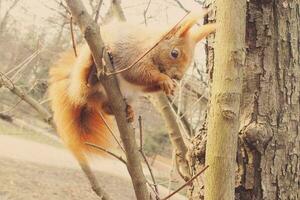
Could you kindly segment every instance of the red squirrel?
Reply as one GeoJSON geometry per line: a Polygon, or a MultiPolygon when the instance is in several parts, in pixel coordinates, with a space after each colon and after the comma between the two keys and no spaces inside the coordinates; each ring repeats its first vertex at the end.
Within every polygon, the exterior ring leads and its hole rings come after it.
{"type": "MultiPolygon", "coordinates": [[[[108,116],[112,114],[106,93],[100,82],[89,81],[93,70],[94,64],[90,51],[87,45],[80,47],[78,57],[75,56],[72,50],[62,54],[61,58],[50,70],[49,93],[51,101],[51,105],[54,115],[54,120],[58,132],[65,143],[80,161],[86,162],[86,158],[85,153],[93,150],[84,143],[88,142],[103,147],[107,147],[109,143],[110,133],[105,123],[111,124],[111,118],[108,116]]],[[[215,24],[208,24],[192,29],[197,20],[204,14],[191,15],[181,22],[172,37],[164,39],[142,59],[129,69],[117,74],[117,78],[122,93],[129,101],[139,93],[146,93],[150,92],[163,91],[168,95],[173,93],[175,87],[173,79],[181,80],[192,60],[196,44],[211,33],[215,31],[215,24]]],[[[126,23],[117,23],[108,25],[101,27],[101,34],[104,41],[111,51],[113,65],[116,70],[130,66],[138,57],[154,45],[166,32],[157,28],[132,26],[126,23]]],[[[129,115],[129,120],[133,117],[129,115]]]]}

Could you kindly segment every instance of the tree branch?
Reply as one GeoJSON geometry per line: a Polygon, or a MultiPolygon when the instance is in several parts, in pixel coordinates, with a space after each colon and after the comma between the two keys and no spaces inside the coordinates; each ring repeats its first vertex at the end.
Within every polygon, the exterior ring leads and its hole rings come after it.
{"type": "Polygon", "coordinates": [[[101,7],[103,3],[103,0],[100,0],[97,7],[94,19],[97,24],[100,12],[101,7]]]}
{"type": "Polygon", "coordinates": [[[183,4],[178,0],[174,0],[178,5],[181,9],[182,9],[187,13],[191,11],[187,9],[183,6],[183,4]]]}
{"type": "Polygon", "coordinates": [[[142,119],[140,115],[138,120],[139,122],[140,139],[140,148],[139,150],[146,164],[151,176],[152,181],[154,186],[154,190],[156,195],[157,200],[158,198],[159,192],[157,186],[157,185],[153,172],[149,163],[145,154],[143,150],[143,132],[142,119]]]}
{"type": "Polygon", "coordinates": [[[189,180],[191,176],[188,162],[186,159],[187,148],[182,137],[179,126],[178,125],[176,120],[176,116],[169,103],[168,99],[162,92],[155,94],[150,96],[150,101],[154,104],[156,109],[161,113],[166,123],[168,129],[169,137],[171,141],[173,147],[176,152],[176,160],[179,167],[178,170],[180,175],[182,175],[182,178],[187,181],[189,180]]]}
{"type": "MultiPolygon", "coordinates": [[[[85,38],[91,50],[97,70],[97,73],[104,87],[109,99],[112,110],[115,116],[118,127],[120,132],[120,136],[124,145],[127,163],[127,168],[131,178],[137,199],[142,200],[147,200],[151,197],[146,184],[146,179],[144,175],[142,170],[142,166],[140,161],[138,149],[136,144],[134,130],[131,124],[127,122],[126,115],[126,105],[122,96],[115,76],[108,76],[103,73],[104,65],[103,67],[102,60],[103,50],[106,51],[104,47],[104,43],[101,37],[100,33],[100,29],[96,23],[87,12],[85,8],[80,0],[66,0],[74,18],[77,21],[81,31],[85,38]]],[[[105,52],[104,57],[105,63],[112,71],[113,69],[110,62],[109,56],[105,52]]]]}
{"type": "Polygon", "coordinates": [[[71,32],[72,45],[74,52],[75,57],[77,57],[76,40],[75,42],[75,40],[73,26],[73,18],[74,17],[70,16],[70,23],[69,21],[70,25],[70,34],[71,32]]]}
{"type": "Polygon", "coordinates": [[[27,103],[39,113],[44,120],[45,121],[50,124],[54,127],[52,119],[52,115],[49,113],[47,109],[40,105],[38,101],[37,101],[29,95],[24,92],[18,87],[6,76],[2,73],[0,71],[0,85],[2,85],[9,89],[10,91],[19,97],[27,103]]]}
{"type": "Polygon", "coordinates": [[[166,200],[170,198],[181,190],[192,182],[207,169],[209,166],[207,166],[205,167],[195,175],[189,180],[177,189],[167,196],[161,199],[162,200],[166,200]]]}
{"type": "Polygon", "coordinates": [[[117,155],[114,153],[110,151],[109,151],[106,149],[97,145],[90,143],[87,142],[86,145],[90,146],[94,148],[102,151],[116,158],[120,161],[126,165],[127,165],[126,161],[122,158],[122,156],[117,155]]]}
{"type": "Polygon", "coordinates": [[[99,196],[101,200],[113,200],[110,197],[99,185],[96,178],[91,169],[89,166],[90,165],[80,163],[80,166],[81,168],[84,172],[90,182],[91,185],[94,192],[99,196]]]}
{"type": "Polygon", "coordinates": [[[147,27],[147,13],[151,3],[151,0],[149,0],[147,5],[143,13],[144,18],[144,22],[147,27]]]}

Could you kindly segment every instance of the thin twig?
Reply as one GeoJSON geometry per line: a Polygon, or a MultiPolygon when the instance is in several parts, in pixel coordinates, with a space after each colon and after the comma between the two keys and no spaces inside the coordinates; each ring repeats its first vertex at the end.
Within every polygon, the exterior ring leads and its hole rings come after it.
{"type": "Polygon", "coordinates": [[[120,161],[126,165],[127,165],[127,163],[122,157],[122,156],[117,155],[114,153],[100,146],[90,143],[86,142],[85,144],[94,148],[98,150],[100,150],[116,158],[120,161]]]}
{"type": "Polygon", "coordinates": [[[34,59],[41,51],[41,49],[39,49],[37,50],[25,59],[19,64],[15,67],[11,69],[7,72],[4,74],[7,76],[11,73],[18,69],[24,67],[22,66],[26,65],[34,59]]]}
{"type": "Polygon", "coordinates": [[[100,186],[98,182],[89,165],[87,164],[82,163],[77,160],[78,161],[81,168],[85,174],[88,179],[93,190],[100,198],[102,200],[112,200],[108,194],[100,186]]]}
{"type": "Polygon", "coordinates": [[[14,110],[23,100],[21,98],[19,101],[10,108],[6,110],[0,112],[0,114],[3,114],[8,113],[14,110]]]}
{"type": "Polygon", "coordinates": [[[6,75],[1,72],[0,73],[0,85],[2,85],[9,89],[10,91],[19,97],[34,108],[43,118],[44,120],[53,126],[52,116],[47,109],[46,109],[42,106],[33,98],[27,94],[20,88],[14,85],[14,84],[6,75]]]}
{"type": "Polygon", "coordinates": [[[157,185],[153,172],[149,163],[146,156],[145,155],[143,149],[143,133],[142,118],[140,115],[138,120],[139,122],[140,138],[140,147],[139,151],[141,154],[145,162],[150,173],[156,195],[156,199],[159,200],[159,195],[158,197],[159,192],[157,186],[157,185]]]}
{"type": "Polygon", "coordinates": [[[178,23],[174,26],[162,37],[149,49],[145,52],[132,63],[132,64],[125,68],[111,73],[107,74],[107,76],[113,75],[129,70],[131,68],[141,60],[156,47],[158,46],[161,41],[168,38],[174,34],[178,29],[180,24],[189,14],[188,12],[178,23]]]}
{"type": "Polygon", "coordinates": [[[147,158],[142,150],[139,150],[146,164],[151,176],[151,180],[152,179],[155,192],[156,196],[156,199],[159,200],[159,195],[158,197],[159,192],[157,186],[157,182],[156,184],[155,178],[153,174],[153,172],[149,163],[147,159],[147,158]]]}
{"type": "Polygon", "coordinates": [[[40,103],[42,105],[51,101],[51,99],[49,98],[46,99],[42,100],[38,103],[40,103]]]}
{"type": "Polygon", "coordinates": [[[76,58],[77,56],[77,52],[75,40],[73,28],[73,18],[71,14],[70,19],[70,30],[72,41],[72,45],[74,52],[76,58]]]}
{"type": "Polygon", "coordinates": [[[151,0],[149,0],[147,6],[144,11],[144,13],[143,11],[145,25],[147,25],[147,16],[146,16],[151,3],[151,0]]]}
{"type": "Polygon", "coordinates": [[[100,0],[98,5],[97,8],[95,16],[94,21],[97,23],[99,16],[100,10],[103,3],[103,0],[100,0]]]}
{"type": "Polygon", "coordinates": [[[178,104],[177,109],[178,107],[176,115],[176,118],[177,122],[179,118],[179,114],[181,111],[182,97],[183,96],[182,91],[182,86],[183,80],[180,80],[178,90],[179,90],[178,93],[178,102],[177,106],[178,104]]]}
{"type": "Polygon", "coordinates": [[[142,127],[142,118],[140,115],[138,119],[139,124],[139,128],[140,138],[140,150],[143,149],[143,134],[142,130],[143,132],[142,127]]]}
{"type": "Polygon", "coordinates": [[[174,0],[178,5],[181,9],[182,9],[187,13],[191,11],[187,9],[183,6],[183,4],[178,0],[174,0]]]}
{"type": "Polygon", "coordinates": [[[58,5],[64,8],[66,12],[66,13],[71,14],[70,10],[69,9],[66,5],[64,5],[62,1],[58,2],[60,1],[56,1],[56,3],[60,4],[58,5]]]}
{"type": "Polygon", "coordinates": [[[183,114],[180,115],[180,113],[177,113],[180,120],[181,119],[188,113],[188,112],[193,110],[195,105],[199,102],[204,98],[204,95],[201,96],[195,101],[193,103],[190,107],[190,108],[186,110],[183,114]]]}
{"type": "MultiPolygon", "coordinates": [[[[23,100],[24,99],[19,99],[17,103],[12,106],[12,107],[7,110],[1,111],[0,114],[2,114],[10,112],[14,110],[23,100]]],[[[36,80],[35,82],[31,88],[26,92],[27,95],[33,90],[36,84],[36,80]]]]}
{"type": "Polygon", "coordinates": [[[168,188],[168,194],[172,193],[171,192],[172,185],[173,179],[172,181],[173,177],[173,173],[175,170],[175,162],[176,156],[175,149],[173,149],[172,154],[172,163],[171,168],[169,173],[168,188]]]}
{"type": "Polygon", "coordinates": [[[107,122],[104,117],[102,113],[100,112],[99,111],[100,116],[105,124],[109,131],[113,137],[114,139],[117,143],[123,152],[125,152],[124,148],[123,147],[115,135],[115,134],[112,129],[107,122]]]}
{"type": "Polygon", "coordinates": [[[168,135],[170,139],[173,149],[175,149],[177,154],[181,155],[182,156],[177,156],[177,158],[180,163],[180,167],[181,173],[179,174],[185,174],[182,178],[186,181],[187,181],[192,177],[190,172],[188,160],[185,157],[188,151],[187,146],[182,136],[181,132],[180,127],[177,122],[176,115],[174,111],[170,105],[168,99],[165,95],[164,93],[160,92],[158,93],[150,96],[150,100],[161,114],[166,124],[168,131],[168,135]]]}
{"type": "Polygon", "coordinates": [[[166,200],[168,199],[177,193],[192,182],[193,181],[206,170],[209,166],[208,165],[206,166],[199,172],[195,175],[188,181],[181,186],[177,189],[167,196],[161,199],[162,200],[166,200]]]}
{"type": "Polygon", "coordinates": [[[205,0],[200,1],[202,0],[195,0],[193,1],[199,4],[199,5],[204,6],[204,4],[205,0]]]}
{"type": "Polygon", "coordinates": [[[57,9],[47,5],[46,3],[42,3],[43,5],[44,6],[50,10],[55,12],[59,14],[59,15],[65,19],[68,19],[68,15],[65,15],[67,14],[57,9]]]}

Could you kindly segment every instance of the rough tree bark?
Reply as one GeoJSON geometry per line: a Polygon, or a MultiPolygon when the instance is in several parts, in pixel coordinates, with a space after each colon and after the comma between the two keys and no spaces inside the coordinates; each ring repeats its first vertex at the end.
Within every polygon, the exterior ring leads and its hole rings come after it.
{"type": "MultiPolygon", "coordinates": [[[[241,99],[240,114],[239,143],[237,154],[235,193],[235,200],[256,200],[260,199],[269,200],[287,199],[292,200],[300,199],[299,181],[300,173],[300,142],[299,138],[300,114],[299,100],[300,96],[300,51],[299,47],[300,39],[300,0],[250,0],[247,4],[246,35],[247,50],[243,78],[243,91],[241,99]]],[[[195,161],[196,166],[203,166],[203,148],[196,145],[205,144],[205,129],[200,137],[196,137],[194,143],[196,151],[191,154],[195,161]]],[[[212,67],[214,55],[210,45],[208,49],[208,66],[212,67]]],[[[194,196],[198,195],[194,192],[194,196]]]]}
{"type": "Polygon", "coordinates": [[[240,129],[241,143],[239,154],[237,188],[236,193],[238,199],[286,199],[293,200],[300,199],[299,181],[300,173],[300,144],[299,140],[300,114],[299,106],[300,67],[299,47],[300,37],[300,12],[299,8],[300,4],[299,0],[278,1],[280,0],[259,1],[257,0],[248,2],[247,23],[247,39],[248,49],[246,59],[243,89],[243,94],[241,106],[241,125],[240,129]]]}

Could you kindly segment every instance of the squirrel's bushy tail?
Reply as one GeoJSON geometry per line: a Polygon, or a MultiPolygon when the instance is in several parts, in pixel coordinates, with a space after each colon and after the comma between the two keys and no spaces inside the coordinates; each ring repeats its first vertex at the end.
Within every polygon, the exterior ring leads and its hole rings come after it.
{"type": "MultiPolygon", "coordinates": [[[[86,101],[87,102],[76,103],[69,94],[68,91],[71,83],[70,79],[72,70],[74,66],[75,60],[74,53],[70,51],[64,54],[58,63],[50,69],[49,95],[51,100],[51,105],[54,115],[54,119],[57,131],[64,142],[79,160],[85,162],[86,159],[85,154],[91,152],[95,153],[95,150],[84,143],[88,142],[106,148],[110,142],[110,134],[106,125],[99,112],[101,112],[106,122],[110,125],[110,118],[102,112],[100,104],[86,101]]],[[[89,71],[89,68],[85,69],[89,71]]]]}

